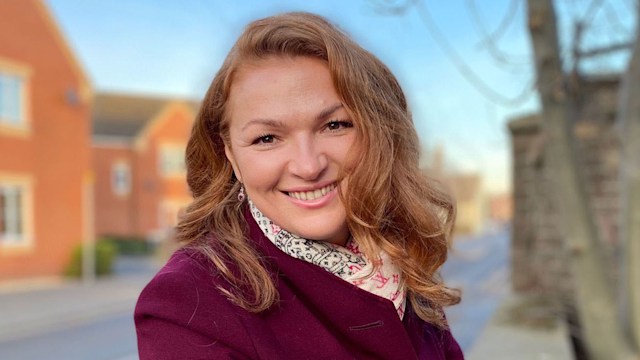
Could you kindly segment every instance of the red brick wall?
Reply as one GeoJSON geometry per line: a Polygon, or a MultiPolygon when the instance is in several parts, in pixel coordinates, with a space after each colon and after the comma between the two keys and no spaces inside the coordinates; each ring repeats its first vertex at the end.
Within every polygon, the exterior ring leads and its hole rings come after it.
{"type": "Polygon", "coordinates": [[[95,176],[95,230],[97,236],[106,235],[136,235],[136,225],[135,196],[132,185],[131,190],[127,195],[115,194],[112,185],[112,172],[114,164],[121,162],[129,165],[131,179],[133,179],[134,170],[133,165],[133,152],[128,146],[118,145],[101,144],[93,146],[93,168],[95,176]]]}
{"type": "MultiPolygon", "coordinates": [[[[194,114],[182,107],[178,107],[173,112],[169,114],[167,121],[162,123],[157,129],[154,135],[154,142],[157,148],[163,142],[178,143],[182,144],[185,148],[190,135],[194,114]]],[[[161,178],[160,182],[162,195],[166,198],[180,198],[191,197],[186,182],[186,176],[174,178],[161,178]]]]}
{"type": "Polygon", "coordinates": [[[96,231],[98,235],[111,234],[147,237],[157,233],[160,227],[159,217],[163,201],[183,201],[190,198],[185,176],[168,178],[162,176],[159,167],[159,150],[163,143],[180,144],[186,146],[192,125],[194,113],[188,108],[177,103],[166,107],[155,119],[151,119],[134,144],[127,148],[119,147],[94,145],[94,167],[96,174],[96,231]],[[128,158],[131,165],[132,191],[128,198],[119,197],[111,190],[111,169],[114,163],[128,158]]]}
{"type": "Polygon", "coordinates": [[[160,206],[163,200],[182,199],[190,197],[186,183],[186,176],[166,178],[162,176],[159,166],[159,161],[160,148],[163,143],[180,144],[186,145],[189,137],[194,115],[189,109],[181,105],[169,105],[160,118],[156,119],[155,123],[150,125],[149,131],[144,139],[139,139],[147,145],[142,146],[138,154],[137,188],[139,196],[138,203],[138,213],[140,214],[138,231],[141,233],[150,234],[159,229],[160,206]]]}
{"type": "Polygon", "coordinates": [[[88,102],[82,100],[82,79],[58,38],[42,4],[31,0],[2,0],[0,4],[0,57],[28,66],[31,70],[28,94],[31,123],[31,134],[25,138],[14,138],[0,135],[0,171],[30,175],[34,178],[33,195],[34,247],[23,251],[10,251],[0,250],[0,280],[36,276],[59,275],[67,264],[72,248],[82,240],[85,217],[83,210],[83,184],[89,173],[90,157],[89,144],[90,122],[90,110],[88,102]],[[79,100],[75,105],[66,100],[68,92],[77,92],[79,100]]]}

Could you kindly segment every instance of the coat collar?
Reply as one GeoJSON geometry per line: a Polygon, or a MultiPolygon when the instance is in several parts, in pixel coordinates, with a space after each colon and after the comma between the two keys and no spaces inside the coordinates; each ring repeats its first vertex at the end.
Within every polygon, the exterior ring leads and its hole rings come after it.
{"type": "Polygon", "coordinates": [[[265,257],[277,277],[276,281],[286,283],[294,292],[296,296],[290,299],[282,298],[282,306],[287,306],[287,302],[300,301],[330,327],[331,327],[338,337],[360,350],[366,349],[376,356],[389,359],[418,359],[413,345],[419,345],[422,332],[415,315],[409,310],[405,316],[404,324],[399,318],[392,302],[354,286],[317,266],[290,256],[283,252],[267,239],[247,209],[244,214],[249,227],[249,236],[255,243],[257,248],[265,257]],[[407,328],[412,335],[408,335],[407,328]]]}

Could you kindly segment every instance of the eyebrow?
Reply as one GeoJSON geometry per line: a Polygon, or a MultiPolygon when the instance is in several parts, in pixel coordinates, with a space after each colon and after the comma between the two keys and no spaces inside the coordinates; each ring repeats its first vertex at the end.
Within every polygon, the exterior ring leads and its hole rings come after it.
{"type": "Polygon", "coordinates": [[[244,130],[252,125],[264,125],[270,127],[276,128],[277,127],[283,127],[284,125],[285,124],[280,121],[278,121],[270,119],[253,119],[244,125],[241,129],[241,131],[245,131],[244,130]]]}
{"type": "Polygon", "coordinates": [[[339,103],[327,108],[319,113],[316,117],[317,122],[318,121],[324,120],[327,118],[339,109],[343,107],[343,103],[339,103]]]}
{"type": "MultiPolygon", "coordinates": [[[[243,131],[250,126],[255,125],[263,125],[274,128],[281,127],[285,126],[283,122],[277,120],[269,119],[265,119],[260,118],[251,120],[242,127],[240,131],[243,131]]],[[[322,121],[330,116],[339,109],[344,107],[342,103],[337,103],[321,111],[315,118],[316,121],[322,121]]]]}

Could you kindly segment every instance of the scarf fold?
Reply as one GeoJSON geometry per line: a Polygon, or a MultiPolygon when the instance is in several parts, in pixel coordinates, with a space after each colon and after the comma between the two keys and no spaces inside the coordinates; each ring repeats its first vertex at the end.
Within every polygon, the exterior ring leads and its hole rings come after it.
{"type": "Polygon", "coordinates": [[[400,318],[403,319],[406,303],[406,292],[402,287],[402,275],[400,269],[390,258],[386,252],[380,251],[377,261],[381,264],[379,269],[368,277],[374,267],[374,262],[369,260],[359,249],[357,243],[350,238],[344,247],[339,245],[318,241],[304,239],[281,228],[268,218],[249,200],[251,214],[265,235],[275,246],[288,255],[308,262],[318,266],[348,282],[364,290],[386,299],[392,301],[400,318]]]}

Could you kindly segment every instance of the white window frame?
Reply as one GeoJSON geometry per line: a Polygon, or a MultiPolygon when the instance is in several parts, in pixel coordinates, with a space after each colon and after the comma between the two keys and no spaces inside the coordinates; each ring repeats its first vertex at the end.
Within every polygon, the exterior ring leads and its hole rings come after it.
{"type": "Polygon", "coordinates": [[[1,70],[0,71],[0,121],[4,126],[15,127],[24,127],[26,122],[25,113],[25,81],[24,77],[16,74],[1,70]]]}
{"type": "Polygon", "coordinates": [[[0,134],[19,136],[24,136],[30,134],[30,117],[29,106],[30,102],[29,95],[29,84],[32,71],[28,66],[0,57],[0,134]],[[8,97],[17,97],[15,106],[17,112],[16,116],[3,113],[5,106],[1,103],[7,100],[7,95],[2,93],[10,91],[2,85],[8,79],[18,81],[16,94],[13,94],[8,97]]]}
{"type": "Polygon", "coordinates": [[[167,178],[184,177],[186,174],[185,156],[186,146],[182,144],[164,143],[159,146],[158,153],[158,171],[161,176],[167,178]]]}
{"type": "Polygon", "coordinates": [[[9,178],[0,176],[0,196],[4,197],[5,201],[0,202],[2,217],[1,221],[5,222],[8,216],[11,223],[1,226],[12,230],[12,234],[4,231],[0,229],[0,248],[15,247],[31,247],[33,238],[33,204],[32,181],[27,177],[17,177],[9,178]],[[8,201],[6,195],[15,192],[16,190],[20,192],[19,207],[15,203],[15,198],[8,201]],[[16,229],[17,225],[21,228],[16,229]]]}
{"type": "Polygon", "coordinates": [[[111,175],[111,188],[113,193],[117,196],[123,197],[127,197],[131,192],[132,184],[132,180],[131,167],[129,163],[123,161],[119,161],[112,164],[111,175]],[[119,181],[125,181],[122,183],[119,181]]]}

